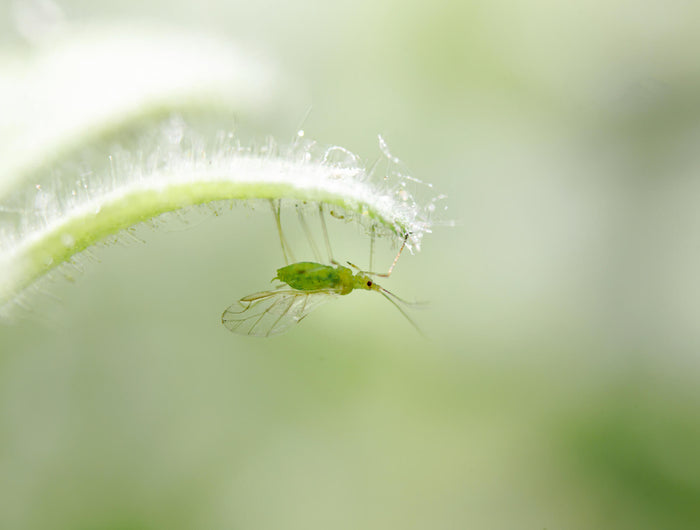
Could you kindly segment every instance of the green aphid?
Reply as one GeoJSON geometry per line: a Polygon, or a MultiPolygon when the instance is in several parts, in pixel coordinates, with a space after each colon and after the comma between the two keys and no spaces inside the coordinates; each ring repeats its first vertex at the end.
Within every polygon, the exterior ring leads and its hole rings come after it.
{"type": "Polygon", "coordinates": [[[380,290],[379,286],[375,284],[366,273],[358,272],[353,276],[352,270],[341,265],[325,265],[313,262],[299,262],[277,269],[277,275],[273,280],[279,280],[295,290],[310,292],[328,290],[344,296],[355,289],[380,290]]]}
{"type": "MultiPolygon", "coordinates": [[[[371,277],[389,277],[406,243],[405,238],[402,246],[387,273],[374,273],[360,270],[354,265],[348,262],[357,272],[336,262],[331,258],[331,266],[315,262],[300,262],[292,263],[278,269],[277,274],[273,281],[278,280],[283,283],[271,290],[255,293],[244,297],[224,311],[221,321],[227,329],[237,333],[258,336],[268,336],[281,333],[304,318],[314,309],[325,302],[358,289],[378,292],[386,298],[417,328],[414,322],[396,302],[407,303],[376,283],[371,277]]],[[[273,205],[284,256],[287,261],[291,251],[281,231],[279,204],[273,205]]],[[[325,222],[321,216],[327,247],[330,255],[330,249],[325,222]]],[[[306,226],[300,214],[303,225],[306,231],[306,226]]]]}

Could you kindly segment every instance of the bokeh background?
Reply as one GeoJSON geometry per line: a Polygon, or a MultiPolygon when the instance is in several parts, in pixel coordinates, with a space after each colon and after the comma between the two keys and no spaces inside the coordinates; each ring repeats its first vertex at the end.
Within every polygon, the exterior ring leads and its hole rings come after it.
{"type": "MultiPolygon", "coordinates": [[[[238,117],[234,127],[246,138],[292,138],[302,119],[305,132],[322,143],[343,145],[370,162],[379,154],[375,135],[380,132],[411,173],[449,196],[443,218],[455,227],[436,226],[417,255],[404,255],[387,286],[405,298],[431,301],[428,308],[411,312],[430,340],[423,340],[383,299],[362,293],[323,307],[286,335],[267,341],[232,335],[220,325],[219,313],[241,295],[261,289],[282,261],[270,213],[239,208],[219,217],[192,211],[188,223],[137,229],[146,243],[103,247],[73,283],[56,279],[48,288],[61,302],[51,310],[51,326],[31,318],[0,328],[0,527],[5,528],[137,529],[156,528],[340,528],[623,529],[700,527],[700,279],[700,65],[698,59],[700,6],[697,2],[405,1],[105,1],[64,0],[59,4],[67,24],[149,25],[219,36],[276,65],[286,81],[277,86],[276,110],[238,117]]],[[[0,1],[0,43],[7,49],[26,46],[17,25],[17,2],[0,1]]],[[[335,252],[356,262],[366,257],[368,239],[333,226],[335,252]]],[[[213,126],[226,128],[228,117],[207,116],[213,126]]],[[[378,256],[391,260],[388,245],[378,256]]]]}

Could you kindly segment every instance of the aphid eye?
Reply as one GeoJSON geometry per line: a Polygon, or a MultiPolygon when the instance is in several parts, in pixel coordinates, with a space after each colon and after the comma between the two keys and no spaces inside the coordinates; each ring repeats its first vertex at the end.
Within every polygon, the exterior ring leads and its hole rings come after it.
{"type": "Polygon", "coordinates": [[[372,281],[367,281],[367,286],[371,286],[372,285],[372,281]]]}

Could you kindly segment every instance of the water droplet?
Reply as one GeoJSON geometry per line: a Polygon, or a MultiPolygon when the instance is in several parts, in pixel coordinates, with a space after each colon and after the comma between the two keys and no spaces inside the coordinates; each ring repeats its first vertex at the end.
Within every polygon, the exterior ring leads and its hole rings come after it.
{"type": "Polygon", "coordinates": [[[305,133],[303,129],[301,129],[297,132],[297,136],[299,137],[303,137],[305,133]]]}
{"type": "Polygon", "coordinates": [[[348,167],[356,166],[358,163],[358,157],[350,151],[340,146],[332,146],[327,149],[323,158],[323,163],[333,165],[348,167]]]}

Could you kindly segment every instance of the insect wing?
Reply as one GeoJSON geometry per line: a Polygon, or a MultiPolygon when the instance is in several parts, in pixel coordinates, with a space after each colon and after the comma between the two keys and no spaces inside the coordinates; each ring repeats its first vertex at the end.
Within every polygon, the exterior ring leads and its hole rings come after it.
{"type": "Polygon", "coordinates": [[[235,333],[257,336],[269,336],[285,332],[291,326],[299,322],[314,309],[325,302],[334,299],[337,295],[331,291],[318,291],[308,292],[291,289],[279,289],[281,290],[266,291],[252,294],[240,299],[238,303],[231,306],[225,310],[222,316],[222,322],[226,328],[235,333]]]}

